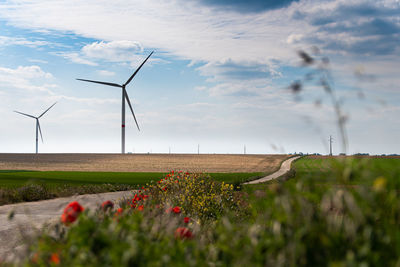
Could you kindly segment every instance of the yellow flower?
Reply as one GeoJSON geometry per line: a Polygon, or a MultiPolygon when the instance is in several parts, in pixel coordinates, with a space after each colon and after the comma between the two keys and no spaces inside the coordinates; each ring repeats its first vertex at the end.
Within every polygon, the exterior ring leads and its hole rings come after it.
{"type": "Polygon", "coordinates": [[[384,190],[386,186],[387,181],[385,177],[381,176],[377,178],[376,178],[373,183],[373,190],[376,192],[380,192],[384,190]]]}

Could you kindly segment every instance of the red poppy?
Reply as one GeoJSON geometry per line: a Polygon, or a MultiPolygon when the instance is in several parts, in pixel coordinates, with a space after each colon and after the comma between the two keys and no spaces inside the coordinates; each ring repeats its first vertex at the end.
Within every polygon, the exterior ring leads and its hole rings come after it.
{"type": "Polygon", "coordinates": [[[123,208],[118,208],[115,214],[118,215],[123,213],[123,208]]]}
{"type": "Polygon", "coordinates": [[[184,239],[191,239],[195,236],[193,234],[188,228],[184,227],[180,227],[176,229],[175,234],[175,238],[184,239]]]}
{"type": "Polygon", "coordinates": [[[102,210],[105,211],[109,209],[111,210],[112,208],[113,210],[114,204],[112,201],[108,200],[106,201],[104,201],[101,206],[102,210]]]}
{"type": "Polygon", "coordinates": [[[137,209],[140,211],[143,211],[144,207],[144,205],[140,205],[140,207],[139,205],[137,209]]]}
{"type": "Polygon", "coordinates": [[[181,212],[181,208],[178,206],[175,207],[171,210],[176,214],[182,213],[181,212]]]}
{"type": "Polygon", "coordinates": [[[74,202],[69,203],[64,210],[64,211],[61,217],[61,221],[65,224],[68,225],[76,220],[79,215],[84,209],[77,201],[72,201],[74,202]]]}
{"type": "Polygon", "coordinates": [[[50,262],[56,264],[54,265],[59,265],[60,263],[60,259],[58,254],[56,253],[52,253],[50,258],[50,262]]]}
{"type": "Polygon", "coordinates": [[[186,224],[190,222],[190,218],[188,217],[184,217],[184,223],[186,223],[186,224]]]}
{"type": "Polygon", "coordinates": [[[167,190],[167,187],[163,187],[162,190],[165,191],[167,190]]]}

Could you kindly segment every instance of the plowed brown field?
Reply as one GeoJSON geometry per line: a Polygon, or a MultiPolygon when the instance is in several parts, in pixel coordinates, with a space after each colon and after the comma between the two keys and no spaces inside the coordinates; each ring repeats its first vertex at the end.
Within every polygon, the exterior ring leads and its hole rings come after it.
{"type": "Polygon", "coordinates": [[[123,154],[22,154],[5,154],[0,154],[0,170],[29,170],[52,171],[89,171],[112,172],[167,172],[171,170],[177,170],[209,172],[264,172],[269,173],[278,169],[282,161],[290,156],[286,155],[249,155],[227,154],[123,154]]]}

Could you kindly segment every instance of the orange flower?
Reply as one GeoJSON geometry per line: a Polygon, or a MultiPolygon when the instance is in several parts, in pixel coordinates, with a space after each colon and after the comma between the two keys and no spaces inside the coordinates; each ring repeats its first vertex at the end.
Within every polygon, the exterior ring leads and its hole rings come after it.
{"type": "Polygon", "coordinates": [[[140,207],[139,205],[137,209],[140,211],[143,211],[144,207],[144,205],[140,205],[140,207]]]}
{"type": "Polygon", "coordinates": [[[116,212],[116,214],[122,214],[123,212],[123,208],[118,208],[116,212]]]}
{"type": "Polygon", "coordinates": [[[58,253],[52,253],[50,258],[50,262],[55,264],[58,265],[60,264],[60,259],[58,253]]]}
{"type": "Polygon", "coordinates": [[[188,228],[184,227],[178,227],[175,232],[175,238],[180,239],[191,239],[195,236],[193,234],[188,228]]]}
{"type": "Polygon", "coordinates": [[[61,221],[66,225],[68,225],[76,220],[80,214],[84,209],[77,201],[72,201],[74,202],[69,203],[64,210],[64,211],[61,217],[61,221]]]}

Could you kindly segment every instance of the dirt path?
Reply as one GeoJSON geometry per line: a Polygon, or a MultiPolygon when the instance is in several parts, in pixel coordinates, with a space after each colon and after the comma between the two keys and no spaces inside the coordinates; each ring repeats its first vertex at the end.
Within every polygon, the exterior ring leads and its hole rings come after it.
{"type": "Polygon", "coordinates": [[[254,184],[263,183],[277,178],[283,175],[289,171],[291,167],[291,163],[295,160],[299,158],[300,158],[300,156],[296,156],[288,159],[283,162],[279,170],[265,177],[255,180],[245,183],[243,184],[254,184]]]}
{"type": "Polygon", "coordinates": [[[106,200],[110,200],[116,202],[120,199],[131,196],[132,191],[123,191],[121,192],[115,192],[96,194],[92,194],[75,196],[55,199],[15,204],[0,206],[0,266],[2,261],[11,262],[17,260],[23,253],[25,249],[23,243],[27,241],[31,236],[40,231],[45,224],[49,224],[58,221],[66,205],[72,201],[77,201],[86,209],[94,210],[106,200]],[[14,216],[12,220],[8,219],[10,212],[14,212],[14,216]]]}

